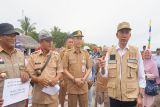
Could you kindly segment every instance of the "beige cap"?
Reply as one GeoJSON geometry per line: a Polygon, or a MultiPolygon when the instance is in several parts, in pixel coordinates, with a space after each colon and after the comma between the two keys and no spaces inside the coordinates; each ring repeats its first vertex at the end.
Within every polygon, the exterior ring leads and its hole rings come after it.
{"type": "Polygon", "coordinates": [[[130,24],[127,22],[122,22],[118,24],[117,31],[118,31],[122,29],[127,29],[131,30],[130,24]]]}

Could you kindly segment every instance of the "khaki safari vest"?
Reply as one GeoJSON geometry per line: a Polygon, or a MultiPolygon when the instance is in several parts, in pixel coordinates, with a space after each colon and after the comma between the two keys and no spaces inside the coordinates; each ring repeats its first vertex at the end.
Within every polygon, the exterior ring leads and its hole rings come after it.
{"type": "Polygon", "coordinates": [[[136,97],[137,98],[139,90],[138,79],[138,50],[136,47],[130,46],[126,53],[124,54],[122,58],[121,57],[117,51],[115,46],[113,46],[110,50],[109,54],[108,65],[108,85],[107,83],[108,93],[109,97],[113,98],[117,100],[124,101],[134,101],[136,97]],[[119,78],[120,72],[121,70],[121,79],[119,78]]]}

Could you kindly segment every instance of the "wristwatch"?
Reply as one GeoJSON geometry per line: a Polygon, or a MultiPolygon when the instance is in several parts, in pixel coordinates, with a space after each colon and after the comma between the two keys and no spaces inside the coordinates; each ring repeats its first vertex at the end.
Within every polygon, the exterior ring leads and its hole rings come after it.
{"type": "Polygon", "coordinates": [[[144,98],[144,95],[141,93],[139,93],[138,96],[141,96],[139,97],[144,98]]]}

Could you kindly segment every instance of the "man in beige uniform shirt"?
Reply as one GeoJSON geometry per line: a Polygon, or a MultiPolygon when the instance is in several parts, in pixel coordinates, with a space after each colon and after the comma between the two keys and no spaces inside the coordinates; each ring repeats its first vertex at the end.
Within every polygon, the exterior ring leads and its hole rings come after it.
{"type": "MultiPolygon", "coordinates": [[[[65,74],[62,74],[62,76],[60,80],[60,88],[59,97],[59,101],[61,105],[61,107],[64,107],[66,93],[67,91],[67,78],[65,74]]],[[[66,41],[66,44],[64,45],[66,45],[64,49],[60,51],[60,53],[61,59],[62,59],[64,55],[67,51],[71,51],[73,48],[73,38],[72,37],[68,37],[66,41]]]]}
{"type": "MultiPolygon", "coordinates": [[[[0,107],[2,107],[1,106],[3,102],[2,98],[4,82],[5,79],[17,78],[21,78],[22,80],[22,82],[26,82],[29,78],[29,76],[27,72],[25,72],[25,68],[24,55],[20,50],[16,49],[15,48],[16,35],[19,35],[19,33],[15,31],[13,25],[12,25],[8,23],[1,23],[0,26],[0,94],[1,102],[0,107]]],[[[25,101],[22,101],[17,103],[6,106],[8,107],[25,107],[25,101]]]]}
{"type": "Polygon", "coordinates": [[[86,79],[87,79],[89,74],[91,71],[91,60],[90,60],[88,52],[81,49],[82,41],[82,36],[83,38],[82,32],[78,30],[72,33],[74,42],[74,49],[70,51],[69,51],[65,54],[63,58],[64,68],[64,72],[68,77],[67,85],[68,99],[68,107],[77,107],[77,103],[79,100],[79,107],[88,107],[88,94],[87,96],[88,90],[88,85],[86,79]]]}
{"type": "Polygon", "coordinates": [[[58,107],[58,93],[54,95],[50,95],[43,92],[42,91],[43,88],[49,86],[55,86],[59,80],[60,76],[61,76],[61,72],[63,72],[60,55],[57,52],[53,51],[52,50],[52,38],[51,34],[45,31],[41,31],[43,32],[40,32],[39,36],[40,50],[33,53],[31,55],[29,58],[27,66],[27,70],[30,74],[33,82],[34,82],[33,90],[32,103],[32,107],[58,107]],[[45,70],[41,70],[46,62],[47,62],[48,59],[48,63],[44,69],[45,70]]]}

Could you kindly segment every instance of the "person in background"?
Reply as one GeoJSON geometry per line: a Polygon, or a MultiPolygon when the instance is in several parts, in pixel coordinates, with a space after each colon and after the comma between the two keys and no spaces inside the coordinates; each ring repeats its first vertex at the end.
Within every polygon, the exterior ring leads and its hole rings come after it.
{"type": "MultiPolygon", "coordinates": [[[[159,77],[157,66],[154,60],[153,59],[151,51],[147,49],[147,50],[144,51],[144,61],[143,59],[144,65],[144,69],[146,77],[146,80],[152,80],[156,82],[155,80],[159,77]]],[[[155,96],[152,96],[145,94],[144,99],[144,106],[147,107],[151,107],[152,103],[153,104],[155,96]]]]}
{"type": "MultiPolygon", "coordinates": [[[[88,84],[88,107],[92,107],[93,106],[92,103],[93,105],[92,100],[93,96],[94,92],[93,93],[94,89],[93,88],[95,87],[91,86],[94,84],[95,75],[95,71],[96,70],[92,69],[92,73],[91,71],[88,77],[88,82],[87,80],[88,84]]],[[[91,49],[87,46],[83,46],[85,47],[83,49],[87,51],[88,53],[91,53],[91,49]]],[[[90,55],[90,59],[92,57],[91,54],[90,55]]],[[[91,61],[93,62],[92,58],[91,61]]]]}
{"type": "Polygon", "coordinates": [[[157,82],[159,86],[159,95],[155,96],[155,99],[151,107],[159,107],[160,105],[160,48],[157,48],[156,53],[155,57],[154,55],[154,60],[155,60],[158,68],[159,74],[159,79],[158,77],[157,82]]]}
{"type": "MultiPolygon", "coordinates": [[[[154,61],[155,59],[158,69],[159,75],[160,77],[160,48],[157,48],[156,51],[156,55],[154,57],[154,61]]],[[[160,88],[160,78],[159,79],[158,77],[157,82],[159,86],[159,90],[160,88]]]]}
{"type": "Polygon", "coordinates": [[[144,44],[143,49],[141,53],[142,59],[144,59],[144,51],[146,50],[146,46],[144,44]]]}
{"type": "Polygon", "coordinates": [[[3,105],[3,99],[1,97],[0,102],[0,107],[3,105]]]}
{"type": "MultiPolygon", "coordinates": [[[[67,78],[65,74],[63,73],[60,79],[60,88],[59,97],[59,101],[61,105],[61,107],[64,107],[66,92],[67,94],[67,78]]],[[[63,59],[64,54],[68,51],[71,51],[73,48],[73,37],[68,37],[65,44],[65,48],[63,48],[60,52],[61,59],[63,59]]]]}
{"type": "MultiPolygon", "coordinates": [[[[96,70],[97,68],[96,73],[96,96],[95,103],[95,107],[99,107],[97,106],[100,105],[104,104],[104,107],[110,107],[108,94],[107,91],[107,79],[100,74],[100,72],[98,72],[100,68],[98,66],[99,60],[97,60],[97,65],[96,70]]],[[[108,47],[104,46],[102,50],[102,57],[105,58],[108,50],[108,47]]]]}

